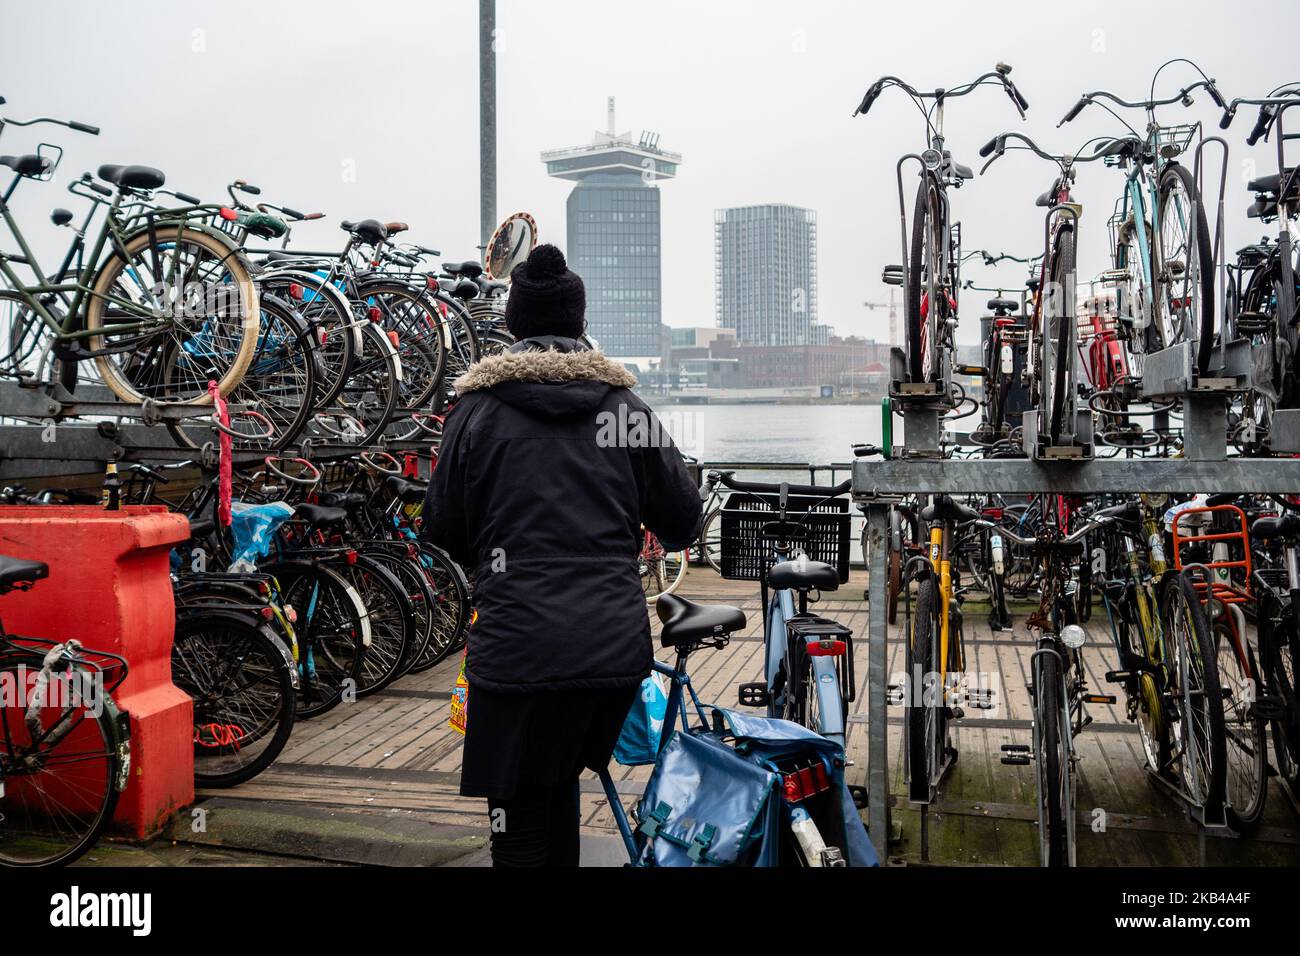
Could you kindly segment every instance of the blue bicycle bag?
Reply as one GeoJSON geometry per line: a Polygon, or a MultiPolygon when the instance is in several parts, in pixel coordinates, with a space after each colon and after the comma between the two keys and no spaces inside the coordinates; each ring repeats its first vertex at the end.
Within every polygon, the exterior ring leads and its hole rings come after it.
{"type": "Polygon", "coordinates": [[[660,754],[637,813],[637,834],[643,845],[642,864],[664,866],[776,866],[781,823],[788,824],[793,805],[784,800],[793,764],[805,770],[821,767],[817,774],[827,842],[839,846],[849,866],[878,866],[878,860],[844,780],[842,752],[836,743],[793,722],[710,708],[712,728],[675,732],[660,754]]]}

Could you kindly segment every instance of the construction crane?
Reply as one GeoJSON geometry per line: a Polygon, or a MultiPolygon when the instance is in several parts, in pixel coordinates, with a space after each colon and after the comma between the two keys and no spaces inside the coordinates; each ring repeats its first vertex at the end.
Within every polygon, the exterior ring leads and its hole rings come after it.
{"type": "Polygon", "coordinates": [[[890,287],[890,299],[888,303],[868,301],[862,303],[864,307],[871,310],[882,308],[889,308],[889,345],[894,346],[903,346],[900,330],[898,326],[898,318],[895,287],[890,287]]]}

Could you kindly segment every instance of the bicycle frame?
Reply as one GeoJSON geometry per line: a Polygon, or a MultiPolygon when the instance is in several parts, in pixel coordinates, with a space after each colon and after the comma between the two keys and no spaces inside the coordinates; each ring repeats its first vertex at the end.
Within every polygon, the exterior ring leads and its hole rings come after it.
{"type": "Polygon", "coordinates": [[[92,283],[106,247],[109,243],[120,252],[125,249],[126,242],[140,228],[151,227],[158,221],[186,226],[192,213],[206,209],[214,212],[219,206],[202,206],[176,210],[152,210],[123,218],[120,214],[125,193],[119,189],[112,200],[89,253],[83,260],[84,265],[74,282],[51,281],[41,268],[8,204],[22,176],[16,176],[0,201],[0,216],[20,249],[17,256],[0,252],[0,275],[61,344],[91,337],[140,331],[156,324],[164,305],[154,300],[153,290],[140,287],[146,302],[142,304],[108,294],[94,292],[92,283]],[[142,321],[105,325],[95,329],[78,328],[83,303],[90,297],[98,298],[137,317],[142,321]],[[48,295],[57,295],[68,303],[67,311],[60,321],[41,300],[48,295]],[[25,264],[37,279],[35,284],[26,283],[11,266],[11,262],[25,264]],[[138,226],[141,218],[146,219],[146,227],[138,226]]]}
{"type": "MultiPolygon", "coordinates": [[[[773,590],[766,609],[764,638],[765,652],[765,678],[769,691],[768,717],[780,717],[781,713],[772,691],[789,649],[787,624],[799,613],[806,613],[806,600],[796,612],[793,590],[773,590]]],[[[841,683],[835,657],[813,654],[808,657],[814,680],[820,726],[817,732],[844,747],[846,740],[846,731],[844,717],[845,707],[841,691],[841,683]]]]}

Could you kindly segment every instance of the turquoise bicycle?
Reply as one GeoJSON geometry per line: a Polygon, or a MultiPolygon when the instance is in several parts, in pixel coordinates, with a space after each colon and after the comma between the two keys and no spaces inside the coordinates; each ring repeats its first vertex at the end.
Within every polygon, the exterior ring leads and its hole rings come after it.
{"type": "Polygon", "coordinates": [[[1197,152],[1202,132],[1201,123],[1163,125],[1156,120],[1156,109],[1173,104],[1192,105],[1191,93],[1203,88],[1221,110],[1226,105],[1213,80],[1187,59],[1168,61],[1155,72],[1148,99],[1129,102],[1104,89],[1082,95],[1057,126],[1070,122],[1089,104],[1098,103],[1128,128],[1129,135],[1100,142],[1094,151],[1126,174],[1125,187],[1111,218],[1113,267],[1102,279],[1117,288],[1118,315],[1127,335],[1135,375],[1141,377],[1143,357],[1183,342],[1192,343],[1197,372],[1208,371],[1215,339],[1214,252],[1199,189],[1194,173],[1178,159],[1197,152]],[[1156,98],[1153,91],[1162,70],[1177,63],[1189,64],[1202,78],[1167,98],[1156,98]],[[1143,109],[1147,115],[1146,132],[1141,134],[1103,100],[1125,109],[1143,109]]]}

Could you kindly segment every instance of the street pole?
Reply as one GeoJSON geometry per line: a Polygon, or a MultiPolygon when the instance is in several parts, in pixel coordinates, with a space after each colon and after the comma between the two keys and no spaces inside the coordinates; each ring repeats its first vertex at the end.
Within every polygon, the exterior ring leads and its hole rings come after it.
{"type": "Polygon", "coordinates": [[[488,242],[497,225],[496,200],[497,177],[496,160],[496,117],[495,0],[480,0],[479,64],[480,86],[480,251],[485,255],[488,242]]]}

